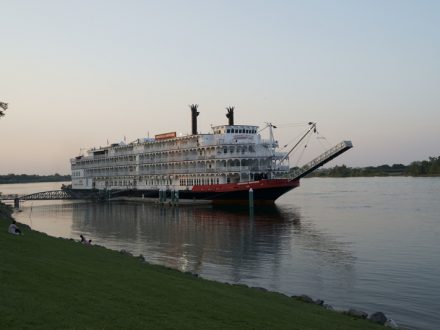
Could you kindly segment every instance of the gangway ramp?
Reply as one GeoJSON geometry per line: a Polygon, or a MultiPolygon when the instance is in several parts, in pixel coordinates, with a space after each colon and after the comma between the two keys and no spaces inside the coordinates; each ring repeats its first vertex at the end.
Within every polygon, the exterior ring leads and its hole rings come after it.
{"type": "Polygon", "coordinates": [[[343,141],[336,145],[317,157],[300,168],[294,171],[290,174],[290,178],[293,180],[299,179],[305,176],[330,161],[341,154],[353,147],[352,141],[343,141]]]}

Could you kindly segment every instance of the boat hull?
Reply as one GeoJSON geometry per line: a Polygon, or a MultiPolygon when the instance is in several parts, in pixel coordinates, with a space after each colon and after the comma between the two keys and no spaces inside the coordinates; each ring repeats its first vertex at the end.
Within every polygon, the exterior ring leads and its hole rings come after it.
{"type": "MultiPolygon", "coordinates": [[[[178,200],[189,201],[208,201],[217,204],[225,203],[230,204],[237,204],[248,203],[250,188],[253,192],[254,202],[258,204],[265,203],[274,203],[280,196],[293,189],[299,186],[299,180],[277,179],[273,180],[263,180],[241,183],[210,185],[200,185],[185,189],[178,189],[178,200]]],[[[100,190],[78,189],[67,189],[68,193],[74,198],[79,199],[110,199],[126,197],[132,197],[148,199],[159,200],[160,194],[159,188],[155,189],[138,189],[116,190],[100,190]]],[[[165,189],[166,201],[173,201],[172,196],[174,189],[165,189]]]]}

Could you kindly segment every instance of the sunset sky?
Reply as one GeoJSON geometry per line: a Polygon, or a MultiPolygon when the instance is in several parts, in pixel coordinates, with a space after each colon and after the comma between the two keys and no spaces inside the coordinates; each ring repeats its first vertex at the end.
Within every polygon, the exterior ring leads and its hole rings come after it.
{"type": "Polygon", "coordinates": [[[302,131],[296,124],[317,121],[319,132],[332,144],[345,139],[351,139],[356,147],[330,163],[362,166],[410,162],[440,155],[440,1],[134,1],[0,1],[0,101],[10,103],[6,116],[0,119],[0,174],[17,173],[39,174],[70,173],[70,158],[78,155],[81,149],[127,140],[173,131],[187,135],[191,130],[189,103],[199,103],[199,132],[208,133],[211,125],[227,124],[225,106],[236,106],[235,123],[264,126],[265,121],[279,126],[275,133],[281,144],[288,143],[302,131]]]}

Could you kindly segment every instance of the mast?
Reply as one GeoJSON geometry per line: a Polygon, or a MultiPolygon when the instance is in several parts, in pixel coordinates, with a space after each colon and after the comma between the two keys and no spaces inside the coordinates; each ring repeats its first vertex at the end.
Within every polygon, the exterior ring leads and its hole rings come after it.
{"type": "Polygon", "coordinates": [[[316,134],[316,123],[314,122],[310,122],[307,124],[311,126],[309,128],[307,131],[300,139],[289,151],[280,161],[281,164],[292,152],[301,142],[313,129],[314,134],[315,132],[316,134]]]}
{"type": "Polygon", "coordinates": [[[273,178],[273,173],[275,162],[276,162],[275,157],[275,150],[277,146],[277,142],[275,140],[273,132],[273,129],[277,127],[271,123],[266,123],[267,126],[264,128],[262,129],[269,128],[269,138],[271,154],[270,168],[269,171],[270,179],[273,178]]]}

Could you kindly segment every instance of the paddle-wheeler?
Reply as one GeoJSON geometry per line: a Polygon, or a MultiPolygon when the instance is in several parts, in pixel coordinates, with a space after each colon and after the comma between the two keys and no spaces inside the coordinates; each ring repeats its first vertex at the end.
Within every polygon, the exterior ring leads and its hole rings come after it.
{"type": "Polygon", "coordinates": [[[258,126],[252,125],[238,125],[234,123],[234,107],[226,108],[228,121],[226,125],[213,126],[209,134],[201,134],[197,130],[198,105],[191,105],[192,133],[185,136],[177,136],[176,132],[159,134],[152,138],[141,138],[129,143],[121,142],[102,147],[89,149],[87,153],[71,159],[72,185],[63,188],[76,198],[137,198],[165,201],[193,202],[200,201],[211,203],[240,203],[248,201],[250,190],[256,203],[272,203],[283,194],[299,186],[301,178],[352,147],[351,141],[343,141],[300,168],[290,169],[289,158],[292,152],[307,135],[316,132],[316,124],[310,121],[307,131],[289,151],[281,152],[273,134],[274,125],[267,123],[268,138],[263,138],[258,126]]]}

